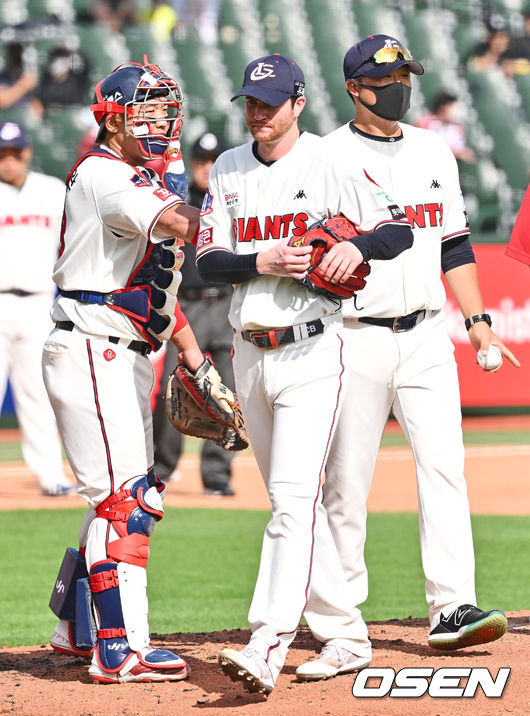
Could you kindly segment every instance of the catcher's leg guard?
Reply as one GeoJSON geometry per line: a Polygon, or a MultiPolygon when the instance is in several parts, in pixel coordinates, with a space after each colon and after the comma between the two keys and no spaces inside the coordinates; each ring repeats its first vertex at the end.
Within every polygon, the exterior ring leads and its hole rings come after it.
{"type": "Polygon", "coordinates": [[[149,553],[149,537],[156,523],[163,515],[162,501],[160,495],[162,488],[151,475],[131,480],[97,507],[97,517],[108,521],[111,535],[106,546],[107,558],[93,563],[90,568],[90,586],[94,601],[98,623],[98,642],[89,671],[91,679],[104,683],[179,680],[189,675],[189,669],[185,661],[171,652],[150,647],[149,643],[148,608],[146,589],[147,585],[145,568],[149,553]]]}

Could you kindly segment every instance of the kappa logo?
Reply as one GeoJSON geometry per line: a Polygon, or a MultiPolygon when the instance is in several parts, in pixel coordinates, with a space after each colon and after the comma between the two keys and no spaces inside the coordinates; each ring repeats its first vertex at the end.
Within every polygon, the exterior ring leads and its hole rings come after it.
{"type": "Polygon", "coordinates": [[[431,189],[436,188],[441,188],[441,186],[437,179],[433,179],[430,187],[431,189]]]}
{"type": "Polygon", "coordinates": [[[307,194],[306,196],[304,189],[300,189],[294,197],[295,201],[297,199],[307,198],[307,194]]]}
{"type": "Polygon", "coordinates": [[[302,237],[296,240],[292,240],[291,242],[291,246],[294,247],[299,247],[303,245],[304,243],[304,238],[302,235],[302,237]]]}
{"type": "Polygon", "coordinates": [[[116,357],[116,353],[111,349],[106,349],[103,353],[103,357],[104,357],[106,361],[110,362],[112,360],[116,357]]]}
{"type": "Polygon", "coordinates": [[[274,65],[265,63],[260,61],[257,66],[253,69],[250,75],[250,79],[253,81],[259,81],[267,78],[268,77],[275,77],[274,69],[274,65]]]}
{"type": "Polygon", "coordinates": [[[63,582],[61,581],[63,580],[57,580],[56,583],[55,587],[56,591],[60,594],[65,592],[65,587],[63,582]]]}

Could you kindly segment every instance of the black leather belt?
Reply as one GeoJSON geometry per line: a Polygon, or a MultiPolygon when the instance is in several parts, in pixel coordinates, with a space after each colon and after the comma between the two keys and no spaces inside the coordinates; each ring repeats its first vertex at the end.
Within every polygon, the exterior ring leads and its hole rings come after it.
{"type": "Polygon", "coordinates": [[[11,289],[7,290],[0,290],[0,293],[7,293],[12,294],[18,297],[26,297],[34,294],[32,293],[34,292],[30,292],[20,289],[11,289]]]}
{"type": "Polygon", "coordinates": [[[286,344],[303,340],[312,336],[320,334],[324,332],[324,325],[321,319],[316,320],[301,324],[284,328],[276,329],[252,331],[242,331],[240,334],[242,338],[260,348],[276,347],[286,344]]]}
{"type": "Polygon", "coordinates": [[[407,331],[415,327],[419,323],[424,320],[426,313],[426,309],[421,309],[410,314],[392,318],[379,318],[365,317],[359,318],[359,321],[364,323],[391,328],[394,332],[402,332],[407,331]]]}
{"type": "Polygon", "coordinates": [[[211,302],[215,302],[229,295],[232,293],[232,289],[227,289],[224,287],[220,287],[210,286],[212,287],[183,288],[181,287],[178,292],[178,298],[191,301],[200,300],[207,303],[211,302]]]}
{"type": "MultiPolygon", "coordinates": [[[[152,349],[150,345],[146,342],[136,340],[132,340],[126,347],[131,350],[140,354],[146,356],[150,353],[152,349]]],[[[74,323],[70,321],[59,321],[55,323],[55,327],[62,330],[73,331],[74,323]]],[[[108,336],[109,343],[118,344],[121,339],[116,336],[108,336]]]]}

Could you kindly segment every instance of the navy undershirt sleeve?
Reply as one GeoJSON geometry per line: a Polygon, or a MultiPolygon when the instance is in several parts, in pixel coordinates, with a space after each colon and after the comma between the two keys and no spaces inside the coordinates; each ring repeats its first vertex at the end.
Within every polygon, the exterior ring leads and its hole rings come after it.
{"type": "Polygon", "coordinates": [[[373,232],[357,236],[348,240],[357,247],[363,256],[364,260],[376,259],[377,260],[388,260],[394,258],[405,250],[411,247],[413,243],[413,234],[409,225],[401,224],[387,224],[378,228],[373,232]]]}
{"type": "Polygon", "coordinates": [[[197,260],[197,267],[200,275],[204,282],[237,284],[245,282],[258,277],[260,275],[256,268],[257,253],[242,255],[235,254],[231,252],[223,250],[216,250],[209,252],[197,260]]]}
{"type": "Polygon", "coordinates": [[[459,266],[476,262],[472,246],[470,241],[469,234],[465,234],[467,235],[442,243],[441,254],[441,267],[444,274],[448,271],[459,266]]]}

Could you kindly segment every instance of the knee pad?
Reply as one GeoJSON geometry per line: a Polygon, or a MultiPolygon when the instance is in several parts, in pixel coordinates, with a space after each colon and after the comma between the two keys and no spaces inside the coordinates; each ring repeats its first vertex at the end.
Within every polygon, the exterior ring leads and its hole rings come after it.
{"type": "Polygon", "coordinates": [[[134,478],[126,483],[118,490],[97,506],[96,511],[96,516],[111,523],[114,530],[118,537],[107,541],[106,549],[107,557],[119,562],[123,562],[145,568],[149,554],[149,538],[156,524],[163,516],[163,507],[160,486],[164,483],[157,484],[156,474],[152,471],[148,475],[138,478],[134,478]]]}

